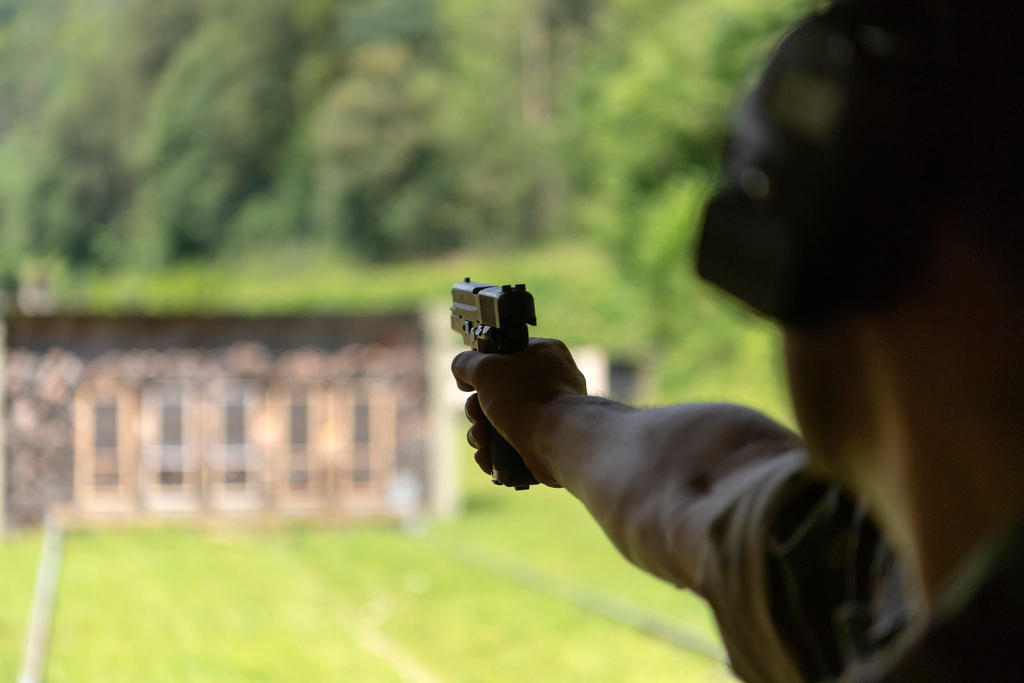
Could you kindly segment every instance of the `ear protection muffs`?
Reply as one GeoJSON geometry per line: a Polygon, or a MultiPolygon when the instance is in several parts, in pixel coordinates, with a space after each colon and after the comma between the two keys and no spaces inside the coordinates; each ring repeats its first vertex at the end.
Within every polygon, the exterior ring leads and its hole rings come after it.
{"type": "Polygon", "coordinates": [[[946,149],[945,131],[957,129],[958,107],[949,105],[952,72],[945,70],[938,52],[919,38],[921,16],[880,24],[839,6],[802,22],[780,41],[758,86],[737,111],[726,155],[721,186],[706,206],[698,253],[698,273],[766,315],[787,324],[811,323],[854,308],[872,306],[892,296],[911,273],[920,254],[925,212],[947,188],[955,162],[946,149]]]}

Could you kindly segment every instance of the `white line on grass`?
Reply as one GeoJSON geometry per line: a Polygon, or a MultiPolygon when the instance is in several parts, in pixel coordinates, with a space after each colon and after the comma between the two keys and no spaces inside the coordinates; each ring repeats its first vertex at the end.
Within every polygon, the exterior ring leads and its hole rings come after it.
{"type": "Polygon", "coordinates": [[[580,608],[633,628],[648,635],[665,641],[679,648],[728,665],[727,656],[723,649],[700,634],[672,623],[658,615],[639,607],[620,597],[603,594],[574,585],[507,558],[497,559],[493,553],[484,553],[467,546],[452,547],[452,555],[465,563],[573,604],[580,608]]]}
{"type": "Polygon", "coordinates": [[[379,631],[366,624],[362,623],[356,627],[355,632],[356,639],[363,648],[389,663],[402,680],[408,683],[439,683],[439,679],[434,676],[379,631]]]}
{"type": "Polygon", "coordinates": [[[59,582],[63,543],[63,529],[51,516],[47,516],[45,527],[43,546],[38,567],[28,630],[27,630],[21,670],[18,677],[18,683],[39,683],[44,678],[47,650],[51,633],[54,608],[59,582]]]}

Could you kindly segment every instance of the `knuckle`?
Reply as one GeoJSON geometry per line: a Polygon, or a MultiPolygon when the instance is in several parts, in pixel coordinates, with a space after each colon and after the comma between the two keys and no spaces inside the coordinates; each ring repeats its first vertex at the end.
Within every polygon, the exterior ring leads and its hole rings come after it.
{"type": "Polygon", "coordinates": [[[476,370],[478,374],[486,377],[494,371],[496,364],[500,362],[498,354],[485,354],[478,359],[476,365],[476,370]]]}
{"type": "Polygon", "coordinates": [[[466,361],[467,352],[464,351],[457,354],[453,359],[451,365],[451,369],[454,374],[458,374],[460,370],[462,370],[464,365],[466,361]]]}
{"type": "Polygon", "coordinates": [[[549,353],[568,353],[568,348],[562,340],[556,339],[543,339],[537,348],[541,351],[549,353]]]}
{"type": "Polygon", "coordinates": [[[587,392],[587,388],[586,379],[582,372],[575,368],[575,376],[576,388],[584,394],[588,393],[587,392]]]}

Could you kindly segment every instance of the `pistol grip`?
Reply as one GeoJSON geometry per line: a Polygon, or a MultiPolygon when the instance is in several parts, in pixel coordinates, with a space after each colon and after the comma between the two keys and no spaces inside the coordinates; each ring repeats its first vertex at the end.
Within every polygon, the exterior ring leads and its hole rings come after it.
{"type": "Polygon", "coordinates": [[[523,461],[520,455],[494,427],[489,421],[488,424],[488,448],[490,453],[492,468],[491,473],[493,484],[513,487],[517,490],[524,490],[538,483],[523,461]]]}

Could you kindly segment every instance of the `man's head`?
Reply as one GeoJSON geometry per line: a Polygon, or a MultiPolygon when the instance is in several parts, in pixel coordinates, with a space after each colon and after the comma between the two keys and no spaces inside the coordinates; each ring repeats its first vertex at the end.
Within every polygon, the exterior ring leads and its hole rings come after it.
{"type": "Polygon", "coordinates": [[[769,316],[789,325],[814,324],[854,310],[871,310],[893,299],[915,276],[936,226],[954,215],[966,220],[973,235],[1005,254],[1022,247],[1018,208],[1024,153],[1024,52],[1018,44],[1024,34],[1024,12],[1018,4],[993,0],[973,2],[860,0],[840,3],[799,23],[777,46],[759,84],[738,111],[725,160],[722,188],[708,205],[698,264],[701,274],[769,316]]]}
{"type": "Polygon", "coordinates": [[[708,206],[699,257],[702,275],[784,325],[791,387],[800,426],[817,461],[864,493],[894,465],[893,450],[932,450],[938,463],[960,433],[988,452],[1006,448],[993,433],[1019,432],[1024,398],[1024,210],[1019,199],[1024,183],[1024,9],[1016,3],[980,0],[969,2],[856,0],[838,4],[801,22],[779,43],[757,89],[740,109],[726,156],[722,188],[708,206]]]}

